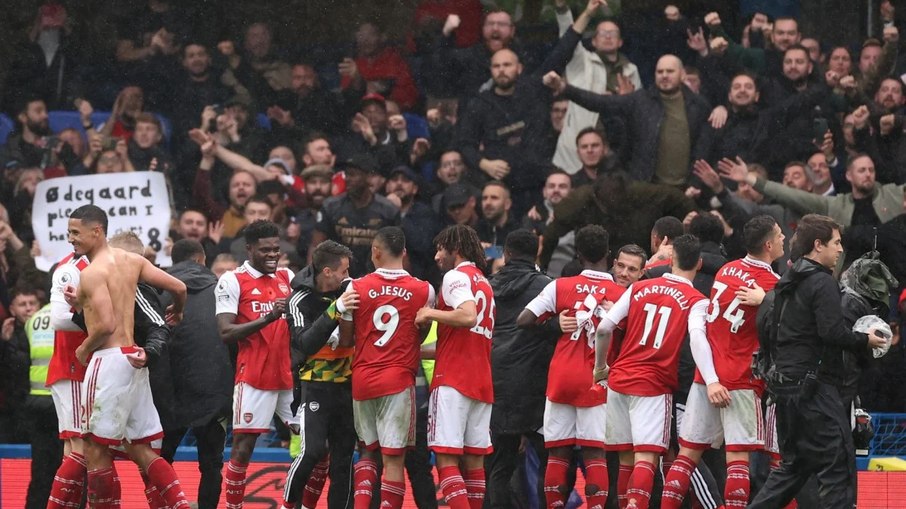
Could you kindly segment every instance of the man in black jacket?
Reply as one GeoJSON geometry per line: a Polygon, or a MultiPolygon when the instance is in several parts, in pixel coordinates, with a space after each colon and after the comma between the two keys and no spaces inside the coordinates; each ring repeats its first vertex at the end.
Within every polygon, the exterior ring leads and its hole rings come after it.
{"type": "Polygon", "coordinates": [[[222,477],[223,454],[227,423],[231,412],[233,377],[233,369],[228,346],[220,340],[215,320],[215,306],[214,289],[218,279],[205,265],[205,249],[197,240],[183,239],[176,242],[172,249],[173,266],[167,272],[187,285],[187,298],[183,320],[174,328],[169,348],[170,367],[174,389],[174,427],[166,428],[161,454],[168,462],[172,462],[177,448],[187,430],[191,429],[196,441],[200,478],[198,493],[198,509],[215,509],[220,497],[222,477]]]}
{"type": "MultiPolygon", "coordinates": [[[[291,282],[293,292],[288,301],[286,318],[290,329],[293,364],[300,382],[299,403],[299,423],[302,442],[301,452],[294,460],[288,471],[284,492],[284,507],[296,507],[307,481],[314,490],[305,489],[305,496],[319,495],[327,469],[326,463],[317,468],[330,455],[329,475],[331,482],[328,503],[329,508],[344,508],[350,496],[351,484],[351,463],[356,437],[353,422],[351,387],[351,368],[353,348],[338,348],[337,320],[342,309],[354,309],[359,296],[353,293],[338,301],[349,275],[349,268],[353,253],[345,246],[329,240],[321,243],[311,252],[312,263],[297,274],[291,282]]],[[[317,498],[312,502],[303,498],[303,505],[314,508],[317,498]]]]}
{"type": "Polygon", "coordinates": [[[504,181],[512,190],[516,216],[528,210],[543,185],[546,170],[550,163],[553,148],[545,141],[550,132],[550,97],[538,81],[537,76],[530,78],[528,74],[523,74],[523,67],[516,53],[508,49],[502,49],[493,54],[490,66],[494,88],[478,94],[461,113],[454,144],[468,167],[479,170],[475,181],[480,184],[489,179],[504,181]]]}
{"type": "MultiPolygon", "coordinates": [[[[517,327],[516,319],[528,303],[552,280],[536,269],[534,262],[539,238],[529,231],[522,229],[513,232],[507,236],[504,250],[505,266],[490,279],[497,306],[497,318],[495,322],[491,357],[495,399],[491,416],[491,433],[494,452],[487,459],[488,480],[487,505],[493,508],[510,508],[516,495],[510,492],[510,480],[516,468],[522,437],[526,438],[539,456],[541,466],[547,462],[543,438],[538,432],[542,424],[548,368],[556,340],[560,333],[558,317],[553,317],[541,326],[522,329],[517,327]]],[[[527,487],[536,490],[540,486],[527,487]]]]}
{"type": "Polygon", "coordinates": [[[777,429],[782,460],[779,468],[773,471],[749,508],[784,507],[813,473],[817,477],[820,507],[851,509],[856,503],[855,483],[856,477],[854,452],[849,415],[843,407],[841,391],[846,381],[845,351],[858,352],[883,346],[888,341],[873,328],[866,334],[852,332],[844,321],[839,287],[831,273],[843,251],[840,235],[841,226],[828,217],[810,214],[801,219],[791,245],[791,259],[801,256],[783,276],[775,289],[774,316],[768,349],[776,369],[769,384],[777,397],[777,429]]]}
{"type": "Polygon", "coordinates": [[[543,76],[544,84],[584,108],[607,115],[616,115],[625,118],[632,157],[628,163],[628,170],[632,177],[638,180],[676,186],[685,185],[691,170],[691,161],[700,158],[703,150],[701,135],[711,110],[707,102],[687,88],[683,83],[685,76],[682,62],[675,55],[664,55],[657,61],[655,89],[639,90],[627,95],[601,95],[568,85],[557,73],[551,72],[543,76]]]}

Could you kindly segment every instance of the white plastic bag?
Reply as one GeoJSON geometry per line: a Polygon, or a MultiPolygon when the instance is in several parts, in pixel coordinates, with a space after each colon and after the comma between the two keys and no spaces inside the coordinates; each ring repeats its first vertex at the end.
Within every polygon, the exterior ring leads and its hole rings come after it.
{"type": "Polygon", "coordinates": [[[874,358],[879,358],[885,355],[890,350],[892,335],[892,331],[889,325],[886,321],[875,315],[866,315],[857,320],[853,327],[853,332],[868,333],[870,328],[875,328],[879,334],[883,336],[887,340],[884,346],[872,350],[874,358]]]}

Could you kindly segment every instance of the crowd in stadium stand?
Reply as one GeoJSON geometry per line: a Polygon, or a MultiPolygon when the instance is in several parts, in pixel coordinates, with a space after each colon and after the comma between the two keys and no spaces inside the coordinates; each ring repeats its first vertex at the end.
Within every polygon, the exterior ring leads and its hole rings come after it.
{"type": "MultiPolygon", "coordinates": [[[[173,244],[188,238],[202,244],[207,267],[217,278],[247,262],[245,227],[260,219],[280,226],[280,265],[298,274],[311,265],[314,248],[331,239],[351,249],[350,278],[372,273],[371,242],[380,228],[399,225],[406,236],[405,269],[439,288],[444,274],[435,263],[435,237],[448,225],[467,225],[476,231],[487,261],[485,274],[492,280],[505,265],[504,247],[509,234],[526,229],[538,236],[537,266],[551,278],[580,274],[575,236],[586,225],[600,225],[609,234],[608,268],[621,286],[660,275],[673,256],[673,239],[690,232],[701,241],[705,273],[747,255],[743,227],[755,216],[770,215],[789,241],[803,216],[822,213],[842,225],[844,251],[838,273],[870,251],[889,268],[888,320],[895,335],[889,353],[864,364],[857,385],[862,407],[872,412],[906,412],[906,351],[898,333],[906,294],[906,51],[900,51],[901,14],[889,0],[881,1],[876,34],[837,47],[801,30],[797,19],[780,12],[747,12],[739,19],[725,20],[716,12],[687,13],[667,4],[647,40],[623,40],[620,16],[603,0],[551,2],[559,36],[539,45],[522,42],[513,13],[473,0],[422,0],[405,39],[393,40],[379,21],[365,20],[352,27],[352,50],[331,59],[274,44],[272,20],[252,20],[237,33],[214,37],[177,2],[150,0],[118,25],[115,49],[102,72],[80,52],[82,41],[71,38],[72,13],[55,0],[40,3],[26,44],[16,47],[4,75],[0,128],[0,443],[29,443],[48,429],[29,386],[30,346],[25,324],[49,301],[52,272],[35,264],[43,249],[32,225],[48,212],[33,210],[37,186],[45,180],[86,175],[157,172],[166,179],[172,218],[169,234],[143,253],[150,261],[171,259],[173,244]]],[[[150,369],[164,427],[184,431],[209,424],[174,388],[187,373],[170,354],[150,369]]],[[[507,429],[494,417],[491,432],[496,449],[522,455],[518,435],[539,429],[507,429]]],[[[229,418],[232,377],[213,389],[225,403],[210,410],[229,418]]],[[[772,270],[785,274],[791,254],[788,246],[772,270]]],[[[277,446],[289,444],[291,431],[277,423],[277,446]]],[[[62,449],[49,451],[58,466],[62,449]]],[[[501,404],[500,413],[522,411],[501,404]]],[[[529,382],[518,389],[538,393],[529,382]]]]}

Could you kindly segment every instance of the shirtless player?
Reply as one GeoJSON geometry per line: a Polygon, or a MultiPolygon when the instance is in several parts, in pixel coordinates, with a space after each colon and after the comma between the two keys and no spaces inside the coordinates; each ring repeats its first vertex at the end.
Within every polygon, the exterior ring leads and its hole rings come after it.
{"type": "Polygon", "coordinates": [[[133,339],[134,305],[137,284],[140,280],[174,295],[174,303],[168,311],[168,322],[174,324],[181,320],[187,290],[183,283],[157,268],[141,256],[108,246],[106,237],[108,221],[104,211],[93,205],[84,205],[71,213],[68,226],[69,241],[73,246],[76,256],[86,255],[92,263],[81,272],[81,280],[77,296],[84,313],[88,336],[76,351],[76,357],[87,369],[86,379],[82,386],[84,451],[88,466],[88,507],[99,509],[120,508],[120,488],[108,447],[123,444],[132,458],[146,474],[170,508],[184,509],[189,507],[172,467],[151,450],[150,442],[163,436],[162,428],[152,399],[144,350],[136,346],[133,339]]]}

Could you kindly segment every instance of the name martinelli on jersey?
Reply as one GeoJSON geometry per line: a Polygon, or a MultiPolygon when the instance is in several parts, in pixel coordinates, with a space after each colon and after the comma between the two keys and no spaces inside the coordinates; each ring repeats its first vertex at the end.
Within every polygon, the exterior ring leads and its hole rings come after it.
{"type": "Polygon", "coordinates": [[[681,289],[662,285],[652,285],[633,293],[633,300],[636,301],[646,296],[653,294],[658,294],[672,297],[679,305],[680,309],[685,310],[690,307],[689,301],[681,289]]]}

